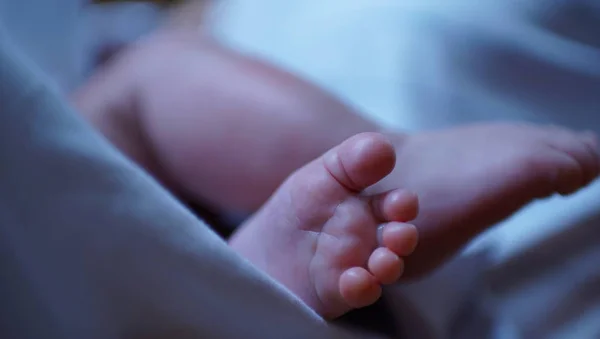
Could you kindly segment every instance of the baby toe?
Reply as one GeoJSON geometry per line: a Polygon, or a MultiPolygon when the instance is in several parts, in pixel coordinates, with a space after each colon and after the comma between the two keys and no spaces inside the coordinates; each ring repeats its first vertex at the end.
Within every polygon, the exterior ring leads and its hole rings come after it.
{"type": "Polygon", "coordinates": [[[373,212],[378,219],[388,221],[407,222],[416,218],[419,210],[419,204],[417,195],[415,193],[401,189],[398,189],[377,195],[371,198],[371,204],[373,212]]]}
{"type": "Polygon", "coordinates": [[[396,282],[402,275],[404,268],[404,263],[403,259],[389,249],[382,247],[375,250],[371,255],[368,262],[368,266],[369,270],[378,281],[382,284],[390,284],[396,282]]]}
{"type": "Polygon", "coordinates": [[[339,281],[339,287],[341,296],[348,305],[353,308],[360,308],[368,306],[376,302],[381,296],[381,287],[375,277],[365,269],[361,267],[352,267],[341,274],[339,281]]]}
{"type": "Polygon", "coordinates": [[[323,155],[322,159],[325,169],[337,184],[354,193],[360,192],[381,180],[393,170],[396,160],[394,147],[387,138],[380,134],[376,133],[362,133],[350,138],[335,148],[323,155]]]}
{"type": "Polygon", "coordinates": [[[386,137],[377,133],[362,133],[352,137],[327,152],[323,155],[303,167],[290,176],[286,182],[285,186],[291,187],[295,200],[312,202],[314,208],[324,209],[326,205],[336,204],[350,197],[354,197],[359,193],[378,182],[392,172],[396,162],[396,156],[394,147],[386,137]]]}
{"type": "Polygon", "coordinates": [[[410,224],[395,222],[390,222],[382,227],[380,233],[381,245],[387,248],[400,257],[407,256],[413,253],[418,243],[418,230],[414,225],[410,224]]]}

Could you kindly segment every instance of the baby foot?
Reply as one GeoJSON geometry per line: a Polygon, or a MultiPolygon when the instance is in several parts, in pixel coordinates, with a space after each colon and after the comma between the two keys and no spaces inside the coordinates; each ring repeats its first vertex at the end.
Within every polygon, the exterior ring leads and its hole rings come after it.
{"type": "Polygon", "coordinates": [[[434,269],[454,254],[478,234],[507,217],[535,199],[548,197],[556,193],[564,195],[570,194],[584,187],[596,178],[600,171],[600,154],[595,136],[590,133],[578,133],[557,127],[547,127],[522,124],[486,124],[467,126],[412,135],[389,135],[390,140],[395,144],[397,152],[396,170],[366,191],[372,194],[400,187],[411,190],[419,196],[421,209],[418,217],[414,222],[420,234],[419,247],[406,263],[406,268],[403,279],[415,278],[434,269]]]}
{"type": "Polygon", "coordinates": [[[381,285],[396,282],[403,272],[403,257],[412,253],[417,243],[417,232],[415,226],[404,223],[415,218],[418,211],[418,202],[415,194],[399,189],[372,196],[361,195],[364,189],[378,182],[393,170],[395,163],[395,150],[391,143],[382,135],[374,133],[364,133],[351,138],[292,174],[266,204],[232,237],[230,244],[235,250],[284,285],[318,313],[327,318],[335,318],[354,308],[367,306],[377,301],[381,294],[381,285]]]}

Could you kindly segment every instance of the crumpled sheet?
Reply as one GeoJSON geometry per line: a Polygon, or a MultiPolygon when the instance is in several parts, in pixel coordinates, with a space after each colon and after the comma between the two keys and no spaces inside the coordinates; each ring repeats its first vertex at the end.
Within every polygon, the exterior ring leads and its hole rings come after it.
{"type": "MultiPolygon", "coordinates": [[[[226,43],[248,53],[260,56],[315,81],[384,125],[412,131],[478,121],[527,121],[565,125],[573,128],[600,131],[600,3],[594,0],[497,1],[461,0],[251,0],[225,0],[217,12],[221,19],[215,31],[226,43]]],[[[600,338],[598,277],[600,273],[597,263],[600,259],[600,182],[569,198],[556,197],[535,203],[475,241],[463,255],[426,281],[408,286],[394,287],[387,292],[395,304],[398,322],[411,338],[600,338]]]]}

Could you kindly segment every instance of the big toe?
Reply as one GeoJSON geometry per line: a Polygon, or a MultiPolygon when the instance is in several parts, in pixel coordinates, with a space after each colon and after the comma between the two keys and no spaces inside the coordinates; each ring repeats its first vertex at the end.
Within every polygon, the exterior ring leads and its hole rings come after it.
{"type": "Polygon", "coordinates": [[[392,171],[395,165],[395,149],[389,140],[384,136],[378,133],[361,133],[350,138],[299,170],[289,179],[296,196],[312,202],[311,206],[318,205],[322,206],[341,201],[351,195],[355,195],[384,178],[392,171]]]}
{"type": "Polygon", "coordinates": [[[338,185],[349,191],[355,193],[360,192],[379,181],[389,174],[393,170],[395,163],[395,151],[393,146],[389,140],[383,135],[376,133],[362,133],[350,138],[335,148],[326,153],[322,158],[323,167],[327,174],[333,179],[332,186],[338,185]]]}

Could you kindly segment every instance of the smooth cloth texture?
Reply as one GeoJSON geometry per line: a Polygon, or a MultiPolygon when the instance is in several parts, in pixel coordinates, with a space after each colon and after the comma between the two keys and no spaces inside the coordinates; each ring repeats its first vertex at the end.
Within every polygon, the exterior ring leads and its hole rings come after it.
{"type": "MultiPolygon", "coordinates": [[[[600,132],[600,3],[596,0],[483,1],[477,0],[287,0],[224,0],[218,13],[221,19],[215,31],[227,43],[247,53],[256,54],[313,80],[364,111],[365,115],[388,126],[411,131],[479,121],[527,121],[558,124],[600,132]]],[[[598,320],[600,291],[597,287],[600,229],[600,182],[595,184],[570,198],[554,198],[535,203],[477,240],[469,252],[444,269],[422,283],[396,288],[391,299],[397,301],[398,321],[416,338],[600,338],[598,320]]]]}
{"type": "Polygon", "coordinates": [[[351,336],[331,328],[294,297],[231,251],[226,244],[145,173],[130,162],[73,112],[68,106],[48,85],[45,78],[1,35],[0,40],[0,180],[0,299],[0,338],[81,339],[88,338],[347,338],[351,336]]]}
{"type": "Polygon", "coordinates": [[[81,84],[93,69],[99,51],[105,46],[131,42],[155,28],[162,19],[162,14],[154,4],[140,3],[123,3],[96,5],[91,5],[89,0],[21,0],[17,1],[0,0],[0,18],[4,29],[13,38],[13,42],[32,59],[42,72],[48,75],[47,82],[61,91],[68,92],[81,84]]]}
{"type": "Polygon", "coordinates": [[[81,43],[85,33],[82,14],[87,0],[21,0],[17,1],[5,0],[0,0],[0,21],[4,30],[13,38],[13,42],[31,58],[48,77],[47,81],[50,85],[63,90],[72,89],[80,79],[85,65],[84,58],[84,47],[81,43]]]}

